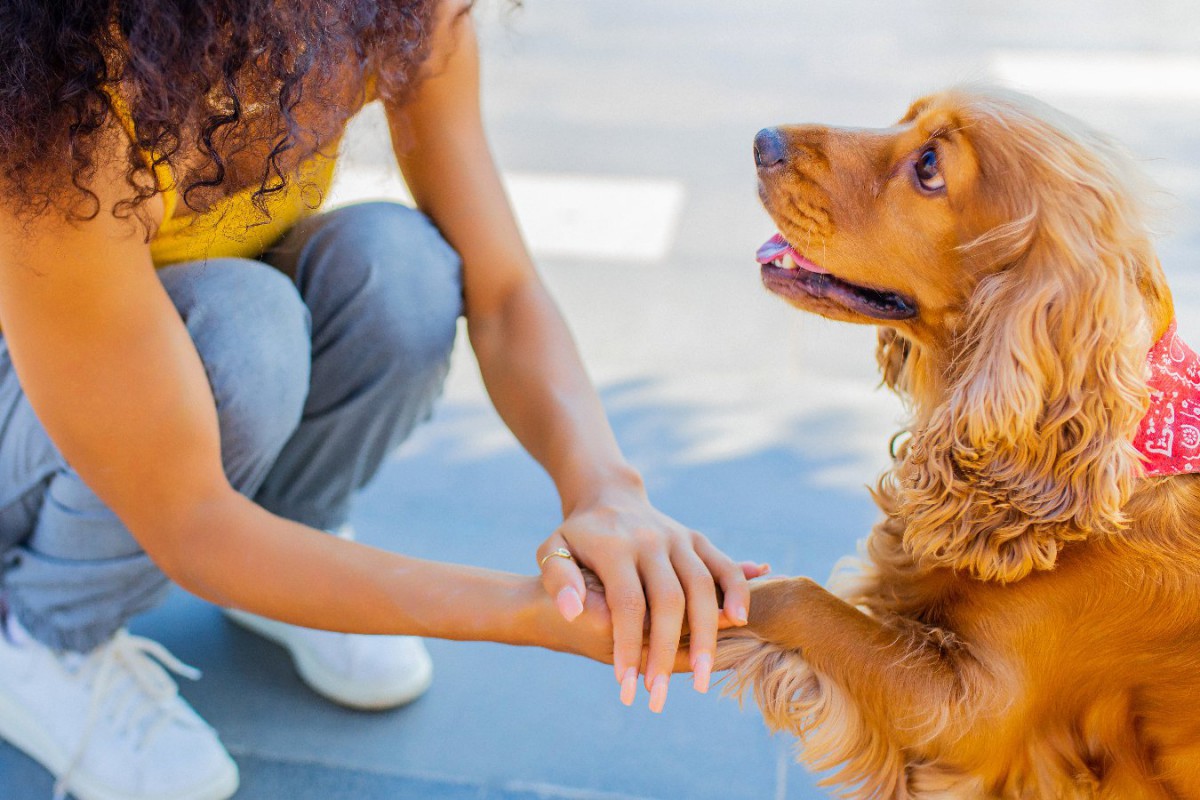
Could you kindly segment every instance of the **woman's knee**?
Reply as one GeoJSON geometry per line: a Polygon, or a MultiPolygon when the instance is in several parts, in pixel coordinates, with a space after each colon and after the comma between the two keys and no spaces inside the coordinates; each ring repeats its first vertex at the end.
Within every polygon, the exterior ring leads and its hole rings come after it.
{"type": "Polygon", "coordinates": [[[229,461],[257,461],[277,454],[299,422],[308,390],[311,356],[308,311],[290,279],[265,263],[243,259],[221,259],[163,269],[161,278],[183,318],[205,368],[216,406],[227,470],[241,468],[229,461]]]}
{"type": "Polygon", "coordinates": [[[354,296],[357,336],[368,346],[387,353],[400,371],[410,374],[440,368],[450,356],[463,306],[462,269],[461,259],[425,214],[400,204],[381,202],[356,205],[333,211],[326,225],[331,239],[324,244],[340,254],[331,260],[344,284],[360,288],[354,296]]]}

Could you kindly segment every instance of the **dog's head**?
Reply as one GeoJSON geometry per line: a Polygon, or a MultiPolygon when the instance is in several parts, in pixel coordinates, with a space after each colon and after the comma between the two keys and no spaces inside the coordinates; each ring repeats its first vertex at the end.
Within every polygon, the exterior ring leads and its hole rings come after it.
{"type": "Polygon", "coordinates": [[[764,284],[792,304],[834,319],[881,325],[878,354],[885,381],[913,404],[916,419],[900,472],[900,510],[907,522],[905,542],[925,563],[962,569],[986,579],[1011,580],[1053,565],[1062,542],[1117,529],[1140,464],[1131,442],[1147,402],[1145,355],[1174,313],[1144,219],[1142,180],[1128,155],[1085,125],[1031,99],[999,91],[952,90],[917,101],[895,127],[882,130],[853,130],[816,126],[787,126],[760,131],[754,143],[761,198],[781,232],[758,252],[764,284]]]}

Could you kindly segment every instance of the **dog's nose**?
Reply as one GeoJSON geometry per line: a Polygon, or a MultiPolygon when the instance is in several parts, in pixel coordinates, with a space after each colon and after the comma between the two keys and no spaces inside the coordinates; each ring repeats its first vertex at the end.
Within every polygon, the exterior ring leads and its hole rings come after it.
{"type": "Polygon", "coordinates": [[[784,162],[786,155],[786,146],[777,128],[766,128],[759,131],[754,140],[754,152],[756,167],[761,168],[768,168],[784,162]]]}

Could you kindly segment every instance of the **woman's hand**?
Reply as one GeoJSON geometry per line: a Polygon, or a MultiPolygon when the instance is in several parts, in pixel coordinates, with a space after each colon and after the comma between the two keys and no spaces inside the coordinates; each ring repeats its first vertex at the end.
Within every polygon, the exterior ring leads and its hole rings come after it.
{"type": "Polygon", "coordinates": [[[613,663],[613,642],[612,619],[606,600],[604,589],[598,577],[591,570],[583,569],[582,574],[585,588],[581,605],[570,620],[565,620],[554,601],[539,587],[535,589],[533,602],[541,609],[537,615],[542,633],[537,644],[552,650],[571,653],[609,664],[613,663]]]}
{"type": "Polygon", "coordinates": [[[745,624],[750,606],[747,579],[766,573],[766,565],[737,564],[702,536],[654,509],[641,488],[603,491],[594,502],[574,509],[537,551],[544,586],[565,619],[573,620],[586,610],[597,590],[588,586],[584,575],[590,570],[600,577],[613,631],[612,658],[623,704],[630,705],[634,698],[647,621],[649,634],[644,664],[651,711],[660,712],[665,703],[670,675],[676,668],[676,653],[685,621],[691,635],[688,661],[697,691],[708,691],[718,628],[745,624]],[[551,555],[561,548],[572,554],[572,560],[551,555]],[[724,593],[724,608],[720,608],[717,587],[724,593]]]}

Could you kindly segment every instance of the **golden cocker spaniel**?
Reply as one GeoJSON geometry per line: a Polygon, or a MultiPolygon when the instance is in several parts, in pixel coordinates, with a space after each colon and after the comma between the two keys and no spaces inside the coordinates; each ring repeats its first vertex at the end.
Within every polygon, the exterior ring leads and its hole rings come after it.
{"type": "Polygon", "coordinates": [[[1129,155],[1085,125],[1029,98],[997,90],[962,89],[921,99],[894,128],[873,131],[790,125],[760,132],[754,145],[763,203],[781,232],[758,252],[765,286],[797,307],[834,319],[879,326],[878,359],[885,383],[904,399],[912,420],[873,496],[883,512],[855,569],[834,576],[832,593],[806,578],[772,580],[755,586],[749,627],[723,633],[717,668],[733,669],[732,690],[752,691],[769,725],[798,735],[802,759],[848,796],[877,798],[1200,799],[1200,477],[1190,473],[1200,423],[1168,427],[1200,416],[1200,362],[1174,335],[1172,300],[1146,227],[1145,187],[1129,155]]]}

